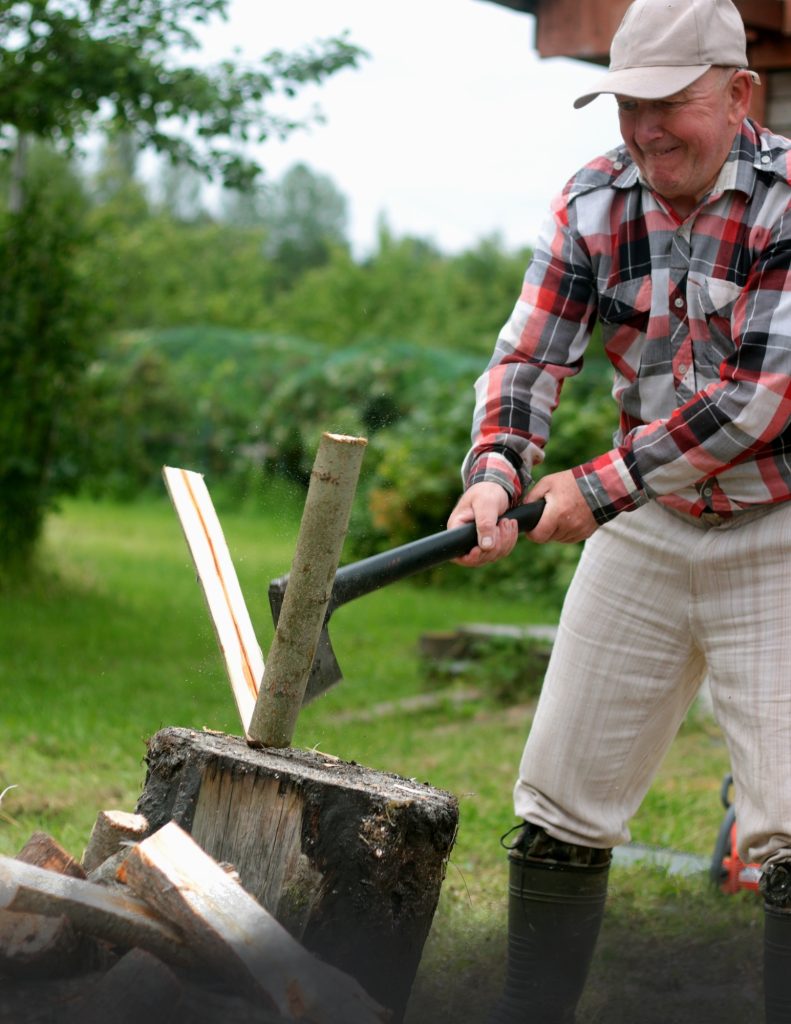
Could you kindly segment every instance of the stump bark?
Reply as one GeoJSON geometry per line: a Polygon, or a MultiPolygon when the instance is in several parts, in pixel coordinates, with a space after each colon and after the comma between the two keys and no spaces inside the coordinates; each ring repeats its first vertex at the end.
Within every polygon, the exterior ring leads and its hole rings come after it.
{"type": "Polygon", "coordinates": [[[146,783],[137,808],[154,830],[175,819],[212,858],[235,865],[244,887],[311,952],[356,978],[371,996],[392,1010],[396,1021],[402,1018],[431,924],[458,824],[458,803],[453,795],[430,786],[311,751],[251,747],[241,738],[168,727],[148,742],[146,783]]]}

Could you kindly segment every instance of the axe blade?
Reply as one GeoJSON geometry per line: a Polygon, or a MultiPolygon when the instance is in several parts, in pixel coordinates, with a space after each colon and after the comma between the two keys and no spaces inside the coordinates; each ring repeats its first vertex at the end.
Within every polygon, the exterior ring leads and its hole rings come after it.
{"type": "MultiPolygon", "coordinates": [[[[333,651],[328,631],[328,620],[334,607],[330,602],[317,644],[302,703],[303,707],[343,680],[341,670],[333,651]]],[[[271,581],[268,590],[268,594],[273,623],[277,626],[288,581],[288,574],[271,581]]]]}

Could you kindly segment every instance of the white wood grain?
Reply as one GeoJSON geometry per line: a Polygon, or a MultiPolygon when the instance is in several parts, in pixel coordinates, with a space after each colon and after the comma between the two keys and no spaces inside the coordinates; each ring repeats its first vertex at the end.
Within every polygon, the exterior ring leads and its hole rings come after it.
{"type": "Polygon", "coordinates": [[[163,473],[168,490],[181,524],[207,604],[224,661],[243,729],[247,735],[264,672],[264,661],[221,527],[202,474],[174,467],[164,467],[163,473]]]}

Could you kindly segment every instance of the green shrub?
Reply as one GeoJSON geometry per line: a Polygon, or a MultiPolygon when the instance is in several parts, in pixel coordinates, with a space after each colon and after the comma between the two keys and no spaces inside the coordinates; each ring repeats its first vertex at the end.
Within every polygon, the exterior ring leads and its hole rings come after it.
{"type": "Polygon", "coordinates": [[[160,471],[163,464],[184,465],[238,491],[252,486],[271,450],[262,439],[258,421],[262,396],[274,391],[278,381],[291,375],[314,357],[315,346],[290,339],[214,327],[195,327],[152,332],[129,332],[114,336],[92,363],[83,411],[84,430],[77,444],[86,492],[129,499],[145,491],[161,489],[160,471]]]}
{"type": "MultiPolygon", "coordinates": [[[[486,361],[480,357],[401,342],[369,342],[338,351],[297,339],[217,328],[201,327],[118,335],[91,367],[91,388],[85,402],[79,450],[91,492],[128,498],[148,489],[160,490],[162,464],[182,465],[207,474],[214,494],[218,486],[238,496],[256,492],[267,475],[307,484],[321,433],[327,431],[365,436],[369,440],[350,526],[347,555],[357,559],[443,529],[461,489],[460,466],[468,447],[474,382],[486,361]]],[[[549,459],[539,471],[567,468],[608,447],[614,412],[605,364],[593,358],[584,376],[570,381],[554,422],[549,459]]],[[[495,587],[516,598],[542,593],[555,602],[565,590],[579,555],[578,545],[534,545],[522,541],[510,558],[472,573],[452,564],[423,577],[453,583],[463,578],[481,589],[495,587]]]]}
{"type": "Polygon", "coordinates": [[[27,571],[47,512],[75,484],[76,468],[69,440],[80,421],[80,382],[94,345],[95,316],[91,306],[89,284],[79,271],[79,252],[92,243],[84,228],[85,197],[79,181],[70,173],[66,161],[42,148],[34,148],[30,155],[24,198],[18,212],[0,210],[0,378],[4,390],[0,409],[0,575],[27,571]]]}

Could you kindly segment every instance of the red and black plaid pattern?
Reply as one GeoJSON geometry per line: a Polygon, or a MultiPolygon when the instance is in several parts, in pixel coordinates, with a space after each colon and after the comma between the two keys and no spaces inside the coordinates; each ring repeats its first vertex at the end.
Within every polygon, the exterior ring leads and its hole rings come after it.
{"type": "Polygon", "coordinates": [[[791,142],[745,120],[713,189],[684,221],[643,183],[624,146],[590,163],[573,178],[558,197],[526,273],[521,295],[499,338],[490,364],[477,382],[472,447],[463,466],[467,486],[484,479],[502,483],[516,501],[530,482],[532,467],[541,460],[564,379],[580,370],[594,325],[599,322],[604,349],[614,369],[613,394],[621,414],[612,449],[574,470],[579,486],[600,524],[653,498],[695,516],[711,510],[727,516],[747,507],[791,499],[791,142]]]}

